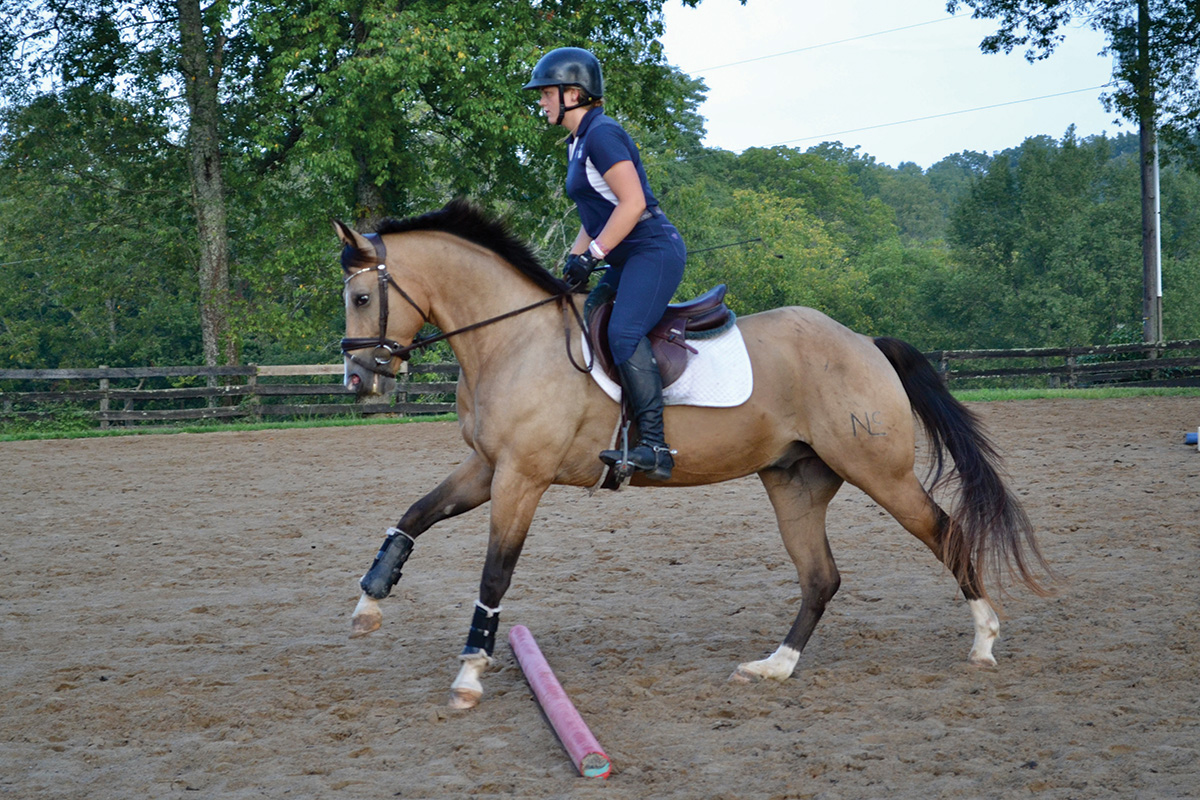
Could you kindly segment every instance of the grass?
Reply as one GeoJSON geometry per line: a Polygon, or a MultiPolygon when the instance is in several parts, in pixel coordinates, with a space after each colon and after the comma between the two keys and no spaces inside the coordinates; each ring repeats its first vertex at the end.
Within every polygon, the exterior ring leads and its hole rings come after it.
{"type": "MultiPolygon", "coordinates": [[[[448,414],[382,418],[334,417],[262,422],[229,422],[217,420],[171,426],[116,428],[102,430],[80,426],[78,419],[72,417],[61,427],[42,421],[32,426],[8,426],[8,431],[0,427],[0,442],[48,439],[64,439],[156,434],[229,432],[305,428],[403,424],[436,421],[456,421],[457,414],[448,414]]],[[[1111,388],[1077,389],[978,389],[955,391],[954,396],[964,402],[1001,402],[1040,399],[1079,399],[1100,400],[1131,397],[1200,397],[1200,388],[1111,388]]]]}
{"type": "Polygon", "coordinates": [[[0,432],[0,442],[51,439],[98,438],[153,434],[232,432],[305,428],[342,427],[373,425],[405,424],[418,422],[457,421],[456,413],[386,418],[336,417],[313,418],[264,422],[229,422],[216,420],[168,426],[147,426],[81,430],[74,427],[57,429],[43,422],[35,428],[0,432]]]}
{"type": "Polygon", "coordinates": [[[964,402],[984,402],[1015,401],[1037,399],[1092,399],[1099,400],[1132,397],[1200,397],[1200,387],[1172,388],[1140,388],[1096,387],[1083,389],[978,389],[954,391],[954,396],[964,402]]]}

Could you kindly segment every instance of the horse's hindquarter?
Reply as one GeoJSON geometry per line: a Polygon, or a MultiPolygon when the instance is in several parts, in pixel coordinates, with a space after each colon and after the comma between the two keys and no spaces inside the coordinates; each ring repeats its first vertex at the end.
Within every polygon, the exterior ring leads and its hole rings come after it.
{"type": "Polygon", "coordinates": [[[741,318],[738,322],[753,365],[754,390],[748,402],[733,409],[668,408],[666,419],[667,440],[678,452],[675,483],[708,483],[755,473],[793,453],[797,442],[806,443],[841,476],[855,483],[855,464],[865,457],[877,465],[881,457],[899,470],[911,469],[914,440],[913,421],[908,400],[895,372],[871,339],[856,333],[819,312],[805,308],[782,308],[741,318]]]}

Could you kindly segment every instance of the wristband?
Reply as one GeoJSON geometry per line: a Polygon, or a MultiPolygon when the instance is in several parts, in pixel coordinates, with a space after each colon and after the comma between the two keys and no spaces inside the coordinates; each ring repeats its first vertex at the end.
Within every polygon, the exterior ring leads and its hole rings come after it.
{"type": "Polygon", "coordinates": [[[588,250],[593,256],[599,260],[604,260],[607,254],[597,240],[592,240],[588,246],[588,250]]]}

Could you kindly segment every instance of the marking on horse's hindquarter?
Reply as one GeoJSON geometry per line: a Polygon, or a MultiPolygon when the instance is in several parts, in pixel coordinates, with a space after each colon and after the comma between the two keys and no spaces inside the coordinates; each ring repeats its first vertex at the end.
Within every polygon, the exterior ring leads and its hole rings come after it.
{"type": "Polygon", "coordinates": [[[879,410],[864,414],[866,421],[861,420],[853,411],[851,414],[852,434],[857,438],[860,427],[866,431],[869,436],[885,436],[888,434],[881,430],[876,431],[876,427],[883,428],[879,418],[880,414],[879,410]]]}

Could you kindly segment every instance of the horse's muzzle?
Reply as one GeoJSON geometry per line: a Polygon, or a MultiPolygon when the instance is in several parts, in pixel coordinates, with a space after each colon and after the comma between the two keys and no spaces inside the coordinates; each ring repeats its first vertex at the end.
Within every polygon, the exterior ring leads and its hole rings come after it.
{"type": "Polygon", "coordinates": [[[349,390],[354,392],[357,398],[375,397],[388,395],[394,390],[395,380],[383,374],[353,367],[348,362],[344,379],[344,386],[349,390]]]}

